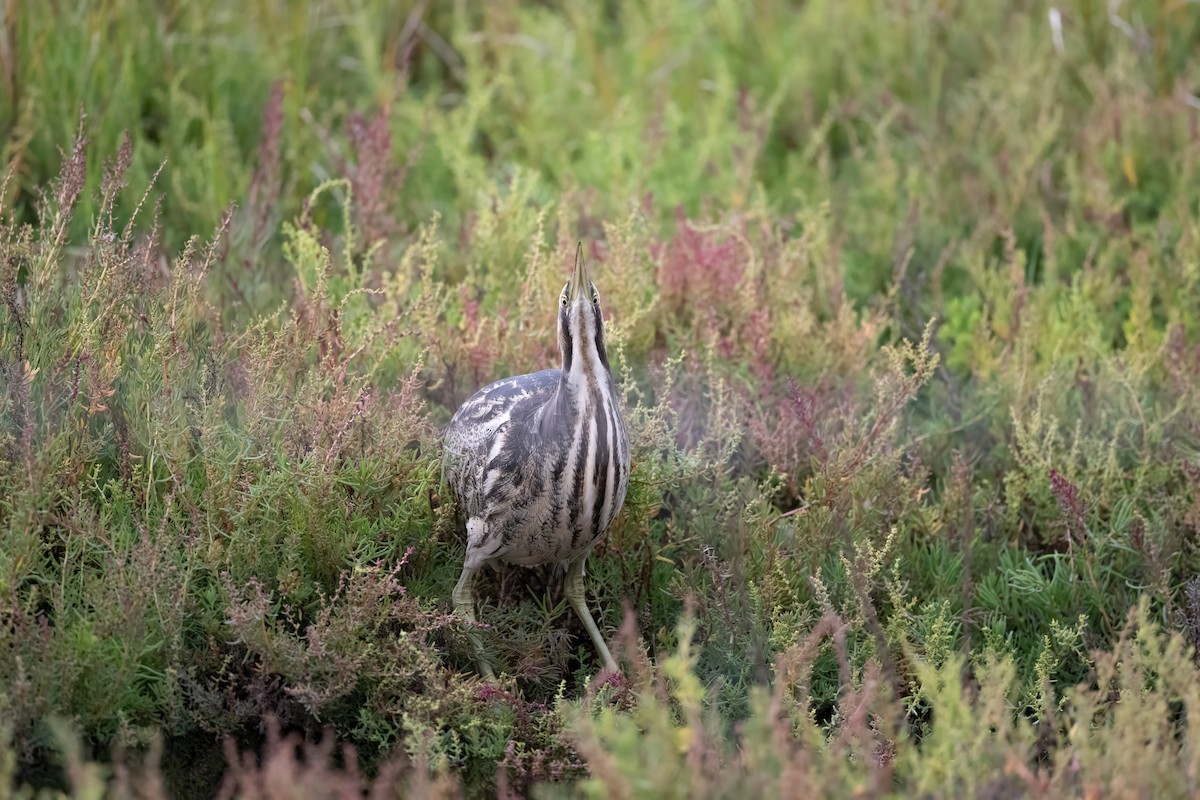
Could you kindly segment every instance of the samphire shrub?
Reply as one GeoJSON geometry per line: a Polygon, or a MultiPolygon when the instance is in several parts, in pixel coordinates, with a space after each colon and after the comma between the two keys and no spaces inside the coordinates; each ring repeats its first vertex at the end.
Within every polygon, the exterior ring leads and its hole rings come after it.
{"type": "Polygon", "coordinates": [[[0,218],[0,715],[3,786],[48,786],[79,794],[278,796],[321,786],[330,794],[733,794],[746,785],[769,794],[1156,796],[1196,794],[1190,715],[1200,623],[1200,415],[1194,98],[1196,24],[1183,6],[1139,1],[1101,15],[1091,4],[789,3],[427,4],[395,16],[383,4],[219,2],[206,14],[140,0],[114,0],[100,13],[78,3],[18,4],[6,21],[0,116],[10,132],[0,218]],[[637,464],[625,513],[589,562],[591,606],[624,655],[625,677],[596,681],[594,656],[552,570],[500,569],[480,582],[482,635],[507,675],[497,687],[477,682],[463,628],[447,601],[462,559],[462,530],[440,481],[437,434],[459,402],[488,380],[554,364],[552,300],[581,238],[605,298],[612,360],[624,393],[637,464]]]}

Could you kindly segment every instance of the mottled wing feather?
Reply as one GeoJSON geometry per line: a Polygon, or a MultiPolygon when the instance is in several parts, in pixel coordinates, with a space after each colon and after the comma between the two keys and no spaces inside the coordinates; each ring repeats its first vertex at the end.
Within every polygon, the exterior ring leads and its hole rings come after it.
{"type": "Polygon", "coordinates": [[[453,418],[445,434],[445,460],[448,483],[467,519],[468,539],[465,566],[476,567],[495,559],[526,565],[569,560],[589,551],[616,517],[624,501],[629,477],[629,448],[616,393],[607,371],[583,371],[584,387],[569,387],[560,370],[549,370],[494,382],[466,401],[453,418]]]}
{"type": "MultiPolygon", "coordinates": [[[[493,453],[498,440],[506,440],[509,433],[529,429],[529,422],[553,395],[561,376],[560,370],[550,369],[497,381],[482,388],[463,403],[452,419],[444,436],[446,475],[449,486],[468,518],[481,516],[486,509],[488,467],[497,453],[493,453]]],[[[517,458],[522,450],[527,455],[532,443],[526,435],[521,446],[508,452],[517,458]]],[[[501,465],[493,463],[492,471],[501,465]]]]}

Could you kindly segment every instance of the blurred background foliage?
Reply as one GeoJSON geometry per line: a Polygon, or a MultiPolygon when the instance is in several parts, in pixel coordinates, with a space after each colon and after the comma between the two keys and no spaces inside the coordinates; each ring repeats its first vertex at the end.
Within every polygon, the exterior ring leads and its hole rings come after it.
{"type": "Polygon", "coordinates": [[[1200,643],[1200,181],[1200,10],[1175,0],[1065,2],[613,0],[605,2],[212,2],[9,0],[0,45],[0,124],[6,132],[0,270],[0,688],[0,775],[8,782],[117,793],[270,796],[291,784],[358,792],[355,757],[381,792],[727,796],[752,777],[765,793],[803,784],[813,796],[1128,795],[1200,792],[1200,741],[1181,723],[1197,703],[1191,646],[1200,643]],[[502,569],[482,582],[484,635],[507,674],[498,687],[479,684],[448,597],[463,557],[463,535],[439,483],[437,432],[460,402],[489,380],[555,363],[551,304],[581,239],[602,291],[636,454],[627,511],[588,565],[593,610],[622,646],[626,675],[592,683],[597,666],[550,570],[502,569]],[[289,742],[328,727],[325,748],[289,742]],[[357,750],[328,762],[332,738],[357,750]]]}

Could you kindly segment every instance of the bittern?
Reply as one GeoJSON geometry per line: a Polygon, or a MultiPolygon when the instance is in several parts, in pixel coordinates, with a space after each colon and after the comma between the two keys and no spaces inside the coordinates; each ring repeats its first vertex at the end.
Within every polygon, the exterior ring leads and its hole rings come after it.
{"type": "MultiPolygon", "coordinates": [[[[565,596],[586,628],[606,668],[616,670],[615,662],[586,604],[584,582],[586,558],[623,508],[630,474],[630,445],[606,351],[604,320],[598,291],[586,271],[579,247],[573,274],[558,297],[557,332],[562,367],[499,380],[482,388],[460,406],[444,434],[444,469],[449,487],[466,518],[467,546],[462,573],[453,593],[454,610],[474,624],[473,578],[483,566],[501,562],[527,566],[555,563],[566,567],[565,596]]],[[[468,631],[484,677],[494,677],[477,632],[468,631]]]]}

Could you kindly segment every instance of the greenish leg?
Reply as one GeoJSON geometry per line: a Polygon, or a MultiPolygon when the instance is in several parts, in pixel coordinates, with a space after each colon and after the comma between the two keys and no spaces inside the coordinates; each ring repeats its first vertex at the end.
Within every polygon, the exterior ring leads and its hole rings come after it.
{"type": "MultiPolygon", "coordinates": [[[[472,623],[476,622],[472,589],[473,578],[477,568],[464,567],[459,580],[452,594],[455,612],[459,614],[472,623]]],[[[494,673],[486,657],[481,638],[475,628],[469,628],[467,634],[475,650],[479,664],[480,672],[485,679],[494,681],[494,673]]]]}
{"type": "Polygon", "coordinates": [[[565,581],[565,594],[569,602],[581,619],[607,669],[615,672],[618,668],[600,632],[587,607],[585,587],[583,580],[584,567],[586,556],[579,558],[570,564],[565,581]]]}

